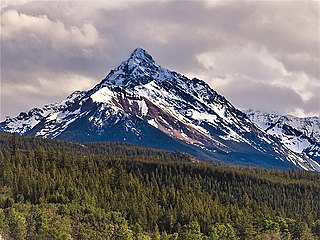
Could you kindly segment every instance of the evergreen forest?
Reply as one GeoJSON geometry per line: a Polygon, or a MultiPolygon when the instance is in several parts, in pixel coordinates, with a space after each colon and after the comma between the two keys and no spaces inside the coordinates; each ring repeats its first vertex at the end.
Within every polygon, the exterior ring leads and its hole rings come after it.
{"type": "Polygon", "coordinates": [[[71,239],[111,239],[124,240],[128,239],[173,240],[240,240],[250,239],[259,240],[294,239],[309,240],[320,239],[320,174],[306,171],[292,170],[281,171],[275,169],[249,168],[206,163],[195,159],[186,153],[162,151],[124,143],[77,143],[33,137],[25,137],[0,132],[0,238],[20,240],[71,239]]]}

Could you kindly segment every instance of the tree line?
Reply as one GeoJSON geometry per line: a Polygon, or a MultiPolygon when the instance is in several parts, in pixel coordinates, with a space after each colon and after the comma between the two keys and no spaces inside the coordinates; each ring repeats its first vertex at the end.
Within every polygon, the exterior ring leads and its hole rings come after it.
{"type": "Polygon", "coordinates": [[[62,141],[18,136],[13,134],[0,134],[0,233],[9,239],[167,239],[320,239],[320,174],[295,170],[282,171],[271,169],[235,167],[199,162],[187,154],[163,151],[122,143],[74,143],[62,141]]]}

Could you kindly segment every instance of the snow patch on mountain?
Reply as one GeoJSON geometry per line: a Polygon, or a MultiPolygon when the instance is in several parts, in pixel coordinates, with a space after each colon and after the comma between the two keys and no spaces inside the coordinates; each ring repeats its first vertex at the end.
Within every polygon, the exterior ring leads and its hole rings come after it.
{"type": "Polygon", "coordinates": [[[91,98],[94,102],[111,103],[113,96],[114,98],[114,93],[107,87],[103,87],[103,88],[99,90],[93,94],[92,93],[91,98]]]}

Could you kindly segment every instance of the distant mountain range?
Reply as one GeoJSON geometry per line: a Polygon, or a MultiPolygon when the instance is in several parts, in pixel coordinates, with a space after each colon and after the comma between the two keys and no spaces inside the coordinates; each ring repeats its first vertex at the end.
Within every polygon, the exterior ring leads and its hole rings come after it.
{"type": "Polygon", "coordinates": [[[307,117],[301,118],[289,115],[282,116],[275,113],[269,113],[258,111],[248,110],[244,111],[251,120],[262,129],[269,134],[274,136],[280,139],[283,145],[284,145],[291,150],[296,153],[305,155],[317,162],[320,163],[320,121],[319,117],[307,117]]]}
{"type": "Polygon", "coordinates": [[[242,112],[236,108],[224,97],[216,92],[205,82],[196,78],[190,79],[178,73],[159,66],[145,50],[138,48],[131,54],[129,58],[112,71],[98,84],[90,90],[74,92],[64,101],[39,108],[34,108],[27,112],[22,112],[16,117],[7,119],[0,123],[0,130],[30,136],[38,136],[83,142],[96,141],[113,141],[128,142],[161,149],[182,151],[207,161],[217,161],[231,164],[280,168],[297,168],[314,171],[320,171],[319,148],[319,118],[307,118],[303,120],[292,117],[284,117],[252,111],[242,112]]]}

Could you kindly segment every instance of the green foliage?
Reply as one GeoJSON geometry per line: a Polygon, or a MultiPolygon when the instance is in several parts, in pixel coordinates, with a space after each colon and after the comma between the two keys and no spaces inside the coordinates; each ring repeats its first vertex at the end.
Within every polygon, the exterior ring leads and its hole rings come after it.
{"type": "Polygon", "coordinates": [[[264,220],[262,228],[263,233],[264,232],[271,232],[278,233],[280,231],[280,227],[278,223],[279,222],[276,222],[272,220],[266,219],[268,220],[264,220]]]}
{"type": "Polygon", "coordinates": [[[198,222],[194,221],[188,224],[183,226],[179,234],[179,238],[177,239],[186,240],[199,240],[203,239],[203,236],[200,230],[200,226],[198,222]]]}
{"type": "Polygon", "coordinates": [[[315,221],[312,225],[312,232],[317,236],[320,238],[320,217],[319,219],[315,221]]]}
{"type": "Polygon", "coordinates": [[[13,208],[8,208],[4,210],[5,220],[4,222],[7,222],[11,233],[13,238],[15,239],[19,239],[23,240],[26,239],[26,233],[27,235],[26,226],[26,219],[18,212],[13,208]]]}
{"type": "Polygon", "coordinates": [[[312,224],[312,232],[317,236],[320,238],[320,218],[312,224]]]}
{"type": "Polygon", "coordinates": [[[209,238],[207,239],[214,240],[222,239],[229,240],[237,240],[238,238],[233,227],[229,223],[223,224],[216,223],[215,225],[211,226],[210,231],[209,238]]]}
{"type": "Polygon", "coordinates": [[[156,225],[153,232],[152,236],[152,240],[160,240],[161,235],[160,234],[159,230],[158,225],[156,225]]]}
{"type": "Polygon", "coordinates": [[[122,143],[86,143],[82,144],[36,138],[30,138],[0,133],[0,234],[9,236],[13,239],[150,239],[155,240],[202,239],[224,239],[228,240],[243,239],[320,239],[320,174],[293,170],[284,171],[233,167],[201,163],[192,163],[193,158],[185,154],[160,151],[122,143]]]}

